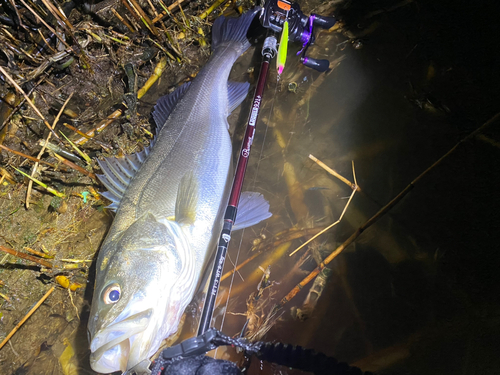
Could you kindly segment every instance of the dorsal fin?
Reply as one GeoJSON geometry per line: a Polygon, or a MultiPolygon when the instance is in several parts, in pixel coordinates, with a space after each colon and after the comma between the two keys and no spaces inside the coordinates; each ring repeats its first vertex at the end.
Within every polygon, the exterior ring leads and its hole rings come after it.
{"type": "Polygon", "coordinates": [[[108,191],[100,194],[108,199],[113,203],[106,208],[116,211],[130,182],[148,156],[152,148],[154,140],[142,151],[134,154],[128,155],[122,158],[108,157],[103,160],[98,160],[99,165],[104,173],[103,175],[96,175],[108,191]]]}
{"type": "Polygon", "coordinates": [[[164,96],[160,98],[154,108],[153,115],[154,120],[156,124],[156,134],[160,133],[159,132],[165,124],[170,114],[171,114],[179,100],[181,99],[189,87],[192,82],[186,82],[171,93],[164,96]]]}
{"type": "Polygon", "coordinates": [[[234,82],[228,81],[228,115],[241,104],[246,97],[247,96],[250,85],[248,82],[241,83],[239,82],[234,82]]]}

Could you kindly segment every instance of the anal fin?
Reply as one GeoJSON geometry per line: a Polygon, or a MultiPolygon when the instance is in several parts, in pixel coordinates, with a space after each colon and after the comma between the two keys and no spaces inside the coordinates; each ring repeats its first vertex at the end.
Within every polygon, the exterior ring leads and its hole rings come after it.
{"type": "Polygon", "coordinates": [[[239,82],[233,82],[229,81],[228,84],[228,115],[239,106],[244,100],[247,97],[250,85],[248,82],[241,83],[239,82]]]}
{"type": "Polygon", "coordinates": [[[257,192],[245,192],[241,193],[236,220],[233,230],[238,230],[252,226],[272,216],[272,214],[269,210],[270,204],[263,196],[263,195],[257,192]]]}

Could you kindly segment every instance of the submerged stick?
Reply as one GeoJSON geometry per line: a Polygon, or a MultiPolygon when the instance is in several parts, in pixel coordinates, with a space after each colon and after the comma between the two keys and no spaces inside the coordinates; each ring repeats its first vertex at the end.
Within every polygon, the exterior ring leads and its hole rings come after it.
{"type": "Polygon", "coordinates": [[[253,248],[254,254],[238,265],[226,273],[222,276],[221,281],[225,280],[227,278],[231,275],[239,270],[258,256],[264,253],[269,248],[276,248],[284,243],[289,242],[302,237],[316,234],[319,232],[324,231],[324,228],[308,228],[301,230],[296,229],[298,228],[291,228],[288,232],[276,235],[275,238],[271,239],[273,241],[265,241],[253,248]]]}
{"type": "Polygon", "coordinates": [[[393,207],[407,195],[408,193],[415,185],[419,181],[429,172],[442,162],[446,158],[450,155],[464,142],[474,137],[483,130],[500,118],[500,111],[477,129],[461,140],[456,144],[447,152],[418,176],[402,191],[361,226],[343,243],[338,247],[315,269],[289,292],[286,296],[282,298],[280,302],[274,306],[274,310],[280,309],[288,302],[306,285],[311,281],[336,257],[348,246],[352,243],[368,228],[374,224],[393,207]]]}
{"type": "Polygon", "coordinates": [[[352,162],[353,176],[355,182],[353,183],[351,187],[353,190],[350,196],[348,201],[345,206],[338,220],[333,223],[323,230],[312,237],[292,252],[292,253],[288,255],[291,256],[318,237],[322,234],[330,229],[340,223],[355,194],[357,190],[357,183],[355,171],[354,166],[354,162],[352,162]]]}
{"type": "Polygon", "coordinates": [[[289,256],[295,255],[294,254],[314,240],[321,235],[329,230],[336,225],[339,224],[343,217],[356,191],[357,190],[353,190],[345,207],[339,219],[315,235],[305,242],[291,253],[290,252],[289,256]]]}
{"type": "Polygon", "coordinates": [[[361,191],[360,187],[356,184],[351,182],[347,179],[329,167],[321,161],[311,154],[308,157],[321,167],[329,173],[343,182],[353,189],[358,190],[356,191],[361,191]]]}
{"type": "Polygon", "coordinates": [[[0,349],[4,346],[17,331],[24,323],[39,307],[50,295],[55,289],[55,288],[53,285],[37,303],[26,315],[14,328],[0,344],[0,349]]]}

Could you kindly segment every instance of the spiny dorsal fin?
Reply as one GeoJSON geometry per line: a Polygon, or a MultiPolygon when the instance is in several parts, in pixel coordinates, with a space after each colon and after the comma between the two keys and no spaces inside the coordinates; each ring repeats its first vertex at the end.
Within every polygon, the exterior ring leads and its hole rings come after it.
{"type": "Polygon", "coordinates": [[[189,87],[192,82],[186,82],[171,93],[164,96],[160,98],[154,108],[153,115],[154,120],[156,124],[156,134],[160,133],[159,132],[165,124],[170,114],[171,114],[179,100],[181,99],[189,87]]]}
{"type": "Polygon", "coordinates": [[[175,212],[175,221],[184,224],[193,224],[196,218],[196,208],[198,197],[198,184],[192,172],[188,172],[183,177],[179,185],[176,199],[175,212]]]}
{"type": "Polygon", "coordinates": [[[154,140],[150,144],[150,145],[140,152],[126,156],[122,158],[108,157],[103,160],[97,160],[104,174],[102,175],[96,175],[108,191],[100,194],[103,196],[113,202],[106,208],[116,211],[130,182],[150,153],[154,140]]]}
{"type": "Polygon", "coordinates": [[[241,104],[246,97],[247,96],[250,85],[248,82],[241,83],[239,82],[233,82],[229,81],[228,84],[228,115],[241,104]]]}

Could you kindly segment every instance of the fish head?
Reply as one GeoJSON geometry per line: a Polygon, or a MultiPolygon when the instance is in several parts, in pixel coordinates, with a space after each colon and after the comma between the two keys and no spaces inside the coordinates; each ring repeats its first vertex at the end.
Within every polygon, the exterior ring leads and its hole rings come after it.
{"type": "Polygon", "coordinates": [[[96,283],[88,326],[91,354],[90,360],[92,369],[101,373],[110,373],[116,371],[126,371],[152,356],[158,349],[164,339],[176,332],[183,312],[192,297],[196,284],[194,257],[181,227],[174,221],[163,219],[158,220],[151,214],[146,214],[131,225],[121,235],[105,241],[97,260],[96,283]]]}

